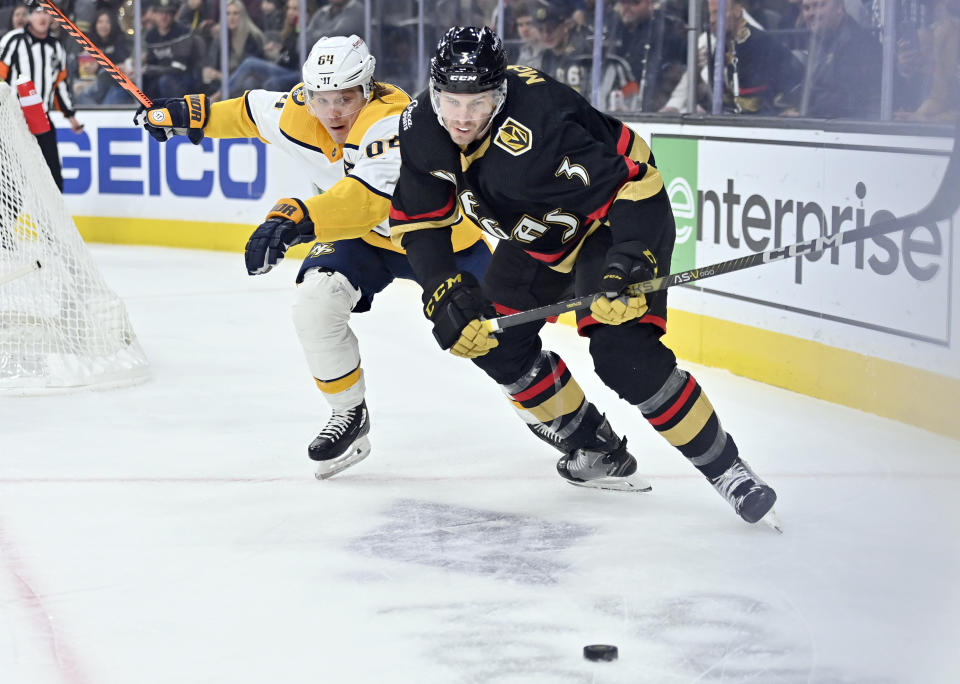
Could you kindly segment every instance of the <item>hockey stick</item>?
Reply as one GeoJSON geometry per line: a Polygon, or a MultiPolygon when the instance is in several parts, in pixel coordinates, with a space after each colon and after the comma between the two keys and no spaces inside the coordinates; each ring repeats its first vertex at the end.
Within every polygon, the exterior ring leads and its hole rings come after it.
{"type": "Polygon", "coordinates": [[[41,264],[39,261],[35,261],[30,264],[19,267],[5,274],[0,274],[0,285],[2,285],[27,275],[41,268],[41,264]]]}
{"type": "MultiPolygon", "coordinates": [[[[912,214],[856,229],[819,237],[771,250],[663,276],[635,284],[636,288],[645,294],[664,290],[668,288],[799,256],[818,253],[828,249],[928,223],[944,220],[953,215],[960,206],[960,121],[955,129],[953,149],[941,182],[933,198],[924,208],[912,214]]],[[[507,328],[586,308],[606,293],[595,293],[589,295],[487,320],[490,330],[494,333],[507,328]]]]}
{"type": "Polygon", "coordinates": [[[99,48],[92,44],[88,37],[50,0],[24,0],[25,4],[30,8],[40,7],[54,19],[68,33],[75,38],[79,45],[99,63],[123,88],[129,92],[142,104],[149,109],[153,106],[152,102],[129,77],[124,74],[99,48]]]}

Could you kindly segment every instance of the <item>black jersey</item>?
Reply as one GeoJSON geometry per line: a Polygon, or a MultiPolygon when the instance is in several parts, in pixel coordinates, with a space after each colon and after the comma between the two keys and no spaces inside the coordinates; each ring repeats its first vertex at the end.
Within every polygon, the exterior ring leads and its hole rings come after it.
{"type": "Polygon", "coordinates": [[[400,143],[403,167],[392,199],[391,222],[393,240],[399,244],[412,231],[450,226],[459,220],[459,203],[470,218],[491,235],[521,247],[529,256],[558,271],[570,272],[584,239],[598,229],[614,229],[614,240],[641,239],[658,255],[670,260],[675,230],[663,183],[647,144],[621,122],[594,109],[579,93],[530,67],[509,66],[507,76],[507,96],[503,108],[495,117],[486,136],[462,149],[453,142],[435,115],[427,92],[419,95],[401,118],[400,143]]]}

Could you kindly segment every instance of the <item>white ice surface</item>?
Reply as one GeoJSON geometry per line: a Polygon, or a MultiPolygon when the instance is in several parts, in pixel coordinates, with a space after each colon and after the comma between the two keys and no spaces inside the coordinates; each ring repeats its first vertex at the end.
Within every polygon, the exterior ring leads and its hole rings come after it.
{"type": "Polygon", "coordinates": [[[709,485],[630,408],[595,380],[584,344],[569,327],[547,326],[547,345],[561,353],[590,397],[612,418],[655,485],[650,495],[571,488],[554,473],[556,455],[522,426],[497,388],[469,363],[436,350],[412,283],[397,283],[378,297],[372,312],[354,318],[366,369],[374,451],[366,461],[328,481],[316,482],[304,450],[328,413],[309,376],[289,316],[296,263],[285,263],[269,275],[249,278],[238,254],[94,245],[93,253],[109,284],[123,297],[155,375],[147,384],[121,390],[0,400],[0,681],[4,684],[523,683],[754,682],[761,684],[951,683],[960,681],[960,442],[689,363],[749,462],[777,489],[784,535],[741,522],[709,485]],[[580,649],[589,642],[618,644],[621,658],[612,664],[583,661],[580,649]]]}

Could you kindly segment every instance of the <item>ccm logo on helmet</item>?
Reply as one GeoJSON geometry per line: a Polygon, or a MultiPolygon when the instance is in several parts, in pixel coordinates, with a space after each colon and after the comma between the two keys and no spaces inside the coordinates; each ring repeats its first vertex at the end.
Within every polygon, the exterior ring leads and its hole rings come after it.
{"type": "Polygon", "coordinates": [[[462,75],[453,74],[449,77],[451,81],[473,81],[477,80],[478,76],[476,74],[462,75]]]}

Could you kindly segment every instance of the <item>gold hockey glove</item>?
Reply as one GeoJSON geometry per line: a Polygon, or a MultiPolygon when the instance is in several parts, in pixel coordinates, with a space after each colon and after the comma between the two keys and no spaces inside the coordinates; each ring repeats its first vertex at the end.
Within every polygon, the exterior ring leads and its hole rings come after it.
{"type": "Polygon", "coordinates": [[[165,142],[175,134],[186,135],[193,144],[199,144],[204,136],[204,128],[209,118],[210,107],[206,94],[191,94],[180,98],[161,98],[153,101],[153,107],[147,108],[141,105],[135,114],[134,123],[145,128],[150,135],[159,142],[165,142]]]}
{"type": "Polygon", "coordinates": [[[609,325],[619,325],[625,322],[642,317],[647,311],[646,296],[634,285],[655,277],[657,272],[657,261],[652,252],[641,241],[627,241],[612,245],[606,254],[606,267],[601,279],[600,289],[606,294],[592,303],[590,308],[593,318],[601,323],[609,325]]]}
{"type": "Polygon", "coordinates": [[[287,249],[294,245],[316,240],[315,227],[303,202],[298,199],[284,198],[279,201],[268,214],[265,221],[252,234],[245,247],[245,261],[248,274],[255,275],[268,272],[283,258],[287,249]]]}
{"type": "Polygon", "coordinates": [[[462,272],[443,277],[424,288],[424,313],[434,324],[433,335],[443,349],[449,349],[451,353],[459,357],[474,358],[484,355],[499,344],[488,322],[481,319],[495,315],[493,308],[482,295],[477,281],[470,273],[462,272]]]}

